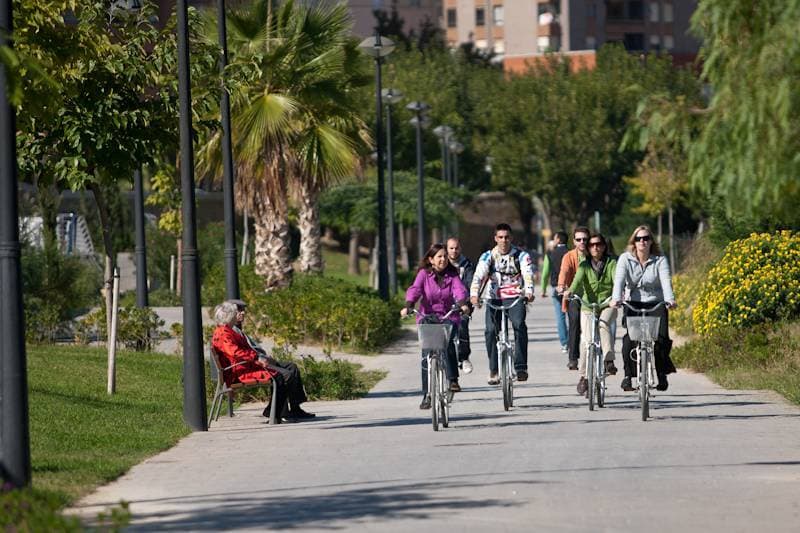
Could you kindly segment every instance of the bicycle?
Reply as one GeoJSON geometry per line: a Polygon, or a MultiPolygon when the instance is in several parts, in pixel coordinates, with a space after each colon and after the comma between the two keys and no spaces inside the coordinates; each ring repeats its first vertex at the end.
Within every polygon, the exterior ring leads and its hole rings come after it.
{"type": "Polygon", "coordinates": [[[510,341],[508,333],[508,311],[521,302],[525,301],[524,297],[520,295],[508,306],[492,304],[490,300],[484,300],[484,303],[491,309],[501,312],[500,326],[501,326],[500,332],[497,336],[497,345],[498,367],[503,395],[503,402],[504,410],[508,411],[513,405],[513,382],[516,378],[513,359],[514,349],[514,344],[510,341]]]}
{"type": "Polygon", "coordinates": [[[587,398],[590,412],[594,410],[595,400],[598,407],[604,407],[605,402],[606,382],[606,375],[604,361],[604,356],[599,337],[599,314],[602,308],[610,302],[610,297],[599,303],[592,303],[584,302],[581,298],[576,295],[572,295],[567,299],[580,302],[581,304],[590,308],[592,317],[592,324],[591,328],[592,334],[591,339],[586,341],[586,378],[588,383],[587,398]]]}
{"type": "Polygon", "coordinates": [[[649,414],[650,391],[656,384],[654,354],[654,349],[660,325],[660,316],[647,316],[647,314],[655,311],[666,303],[660,302],[649,308],[636,308],[628,302],[622,302],[627,308],[637,315],[627,315],[626,321],[629,338],[639,344],[631,352],[631,358],[637,362],[638,395],[641,405],[641,411],[642,421],[647,421],[649,414]]]}
{"type": "MultiPolygon", "coordinates": [[[[449,427],[450,415],[450,407],[452,403],[453,394],[449,389],[444,363],[453,324],[446,319],[459,308],[455,306],[441,318],[437,317],[438,323],[418,323],[418,337],[421,351],[427,351],[426,359],[428,371],[428,394],[431,401],[431,414],[433,430],[438,432],[440,425],[445,428],[449,427]]],[[[425,318],[432,315],[423,315],[414,309],[413,313],[425,318]]],[[[456,335],[456,350],[458,341],[456,335]]]]}

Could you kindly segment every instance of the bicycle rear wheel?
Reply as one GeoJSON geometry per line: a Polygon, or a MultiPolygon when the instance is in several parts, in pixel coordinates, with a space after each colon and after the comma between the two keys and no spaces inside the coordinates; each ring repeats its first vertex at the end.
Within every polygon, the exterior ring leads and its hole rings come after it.
{"type": "Polygon", "coordinates": [[[640,359],[639,372],[639,381],[641,408],[642,421],[646,421],[649,417],[649,397],[650,393],[649,388],[650,383],[649,382],[650,347],[648,346],[640,347],[639,361],[640,359]]]}
{"type": "Polygon", "coordinates": [[[589,410],[594,411],[595,395],[596,391],[595,390],[596,379],[595,370],[595,346],[592,344],[586,357],[588,381],[588,387],[587,391],[589,410]]]}
{"type": "Polygon", "coordinates": [[[511,406],[511,384],[510,369],[508,363],[507,348],[503,345],[502,350],[499,354],[501,386],[503,395],[503,402],[504,410],[508,411],[511,406]]]}
{"type": "Polygon", "coordinates": [[[439,428],[439,418],[440,404],[439,395],[440,397],[438,374],[438,359],[435,357],[430,357],[429,362],[429,391],[431,403],[431,414],[433,430],[438,432],[439,428]]]}

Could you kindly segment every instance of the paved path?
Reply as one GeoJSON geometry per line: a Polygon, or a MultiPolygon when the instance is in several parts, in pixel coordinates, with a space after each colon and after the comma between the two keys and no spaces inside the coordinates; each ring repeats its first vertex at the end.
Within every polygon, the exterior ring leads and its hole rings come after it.
{"type": "Polygon", "coordinates": [[[235,419],[221,419],[209,432],[192,434],[173,448],[138,465],[125,476],[81,501],[75,511],[87,516],[124,498],[133,512],[133,530],[177,530],[434,531],[447,527],[457,531],[771,531],[799,531],[800,518],[800,410],[768,392],[722,390],[701,375],[682,371],[671,379],[670,390],[654,398],[651,422],[641,423],[635,396],[619,390],[620,375],[610,379],[607,408],[592,413],[575,391],[576,373],[567,371],[555,337],[551,303],[537,301],[529,310],[531,381],[517,387],[516,408],[504,413],[499,389],[487,386],[481,319],[472,327],[475,372],[461,380],[465,391],[457,396],[451,427],[434,434],[427,412],[418,411],[418,362],[413,332],[369,363],[391,371],[365,400],[342,402],[318,402],[307,407],[319,415],[315,422],[268,427],[259,416],[262,406],[246,406],[235,419]]]}

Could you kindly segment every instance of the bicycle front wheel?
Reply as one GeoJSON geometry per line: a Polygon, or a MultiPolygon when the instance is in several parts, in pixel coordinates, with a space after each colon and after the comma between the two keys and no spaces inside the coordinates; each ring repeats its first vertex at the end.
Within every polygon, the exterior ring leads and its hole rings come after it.
{"type": "Polygon", "coordinates": [[[649,388],[650,383],[649,376],[649,369],[651,353],[651,346],[640,347],[639,381],[641,408],[641,413],[642,421],[646,421],[649,417],[649,397],[650,393],[649,388]]]}
{"type": "Polygon", "coordinates": [[[597,355],[595,368],[597,377],[596,382],[596,394],[598,407],[602,408],[605,404],[605,394],[606,390],[605,379],[605,371],[602,359],[602,354],[598,353],[597,355]]]}
{"type": "Polygon", "coordinates": [[[435,357],[430,357],[429,362],[429,391],[431,403],[431,414],[433,430],[438,432],[439,428],[439,420],[440,402],[439,398],[440,394],[439,388],[438,363],[438,359],[435,357]]]}
{"type": "Polygon", "coordinates": [[[503,397],[503,402],[504,410],[508,411],[511,406],[511,397],[510,390],[511,384],[510,371],[508,363],[507,350],[504,345],[498,355],[500,364],[500,370],[501,385],[503,397]]]}
{"type": "Polygon", "coordinates": [[[449,413],[450,395],[453,394],[449,391],[448,382],[443,365],[438,366],[439,389],[440,393],[439,395],[440,417],[441,425],[446,428],[449,426],[449,413]]]}
{"type": "Polygon", "coordinates": [[[596,347],[590,344],[590,348],[586,358],[587,365],[588,387],[587,391],[589,410],[594,411],[595,395],[595,385],[596,381],[595,370],[595,353],[596,347]]]}

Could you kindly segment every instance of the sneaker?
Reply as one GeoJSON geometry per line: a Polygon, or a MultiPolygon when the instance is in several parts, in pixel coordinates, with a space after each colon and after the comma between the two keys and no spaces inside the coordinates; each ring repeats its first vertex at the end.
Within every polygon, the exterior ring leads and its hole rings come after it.
{"type": "Polygon", "coordinates": [[[579,381],[577,385],[577,393],[580,395],[584,395],[587,393],[588,389],[588,382],[585,377],[581,376],[579,381]]]}
{"type": "Polygon", "coordinates": [[[527,371],[523,370],[521,370],[517,372],[517,381],[519,382],[523,382],[528,380],[528,375],[527,371]]]}
{"type": "Polygon", "coordinates": [[[462,390],[457,380],[451,380],[450,383],[449,387],[449,391],[454,392],[459,392],[462,390]]]}
{"type": "Polygon", "coordinates": [[[566,353],[568,352],[568,348],[567,345],[562,345],[561,347],[561,351],[562,353],[566,353]]]}
{"type": "Polygon", "coordinates": [[[616,375],[618,370],[615,366],[613,361],[606,361],[604,362],[605,370],[606,374],[611,375],[616,375]]]}
{"type": "Polygon", "coordinates": [[[570,370],[578,370],[578,361],[576,360],[570,359],[568,363],[567,368],[570,370]]]}
{"type": "Polygon", "coordinates": [[[299,407],[291,409],[288,414],[287,418],[299,420],[300,419],[307,419],[314,418],[316,415],[313,413],[308,412],[299,407]]]}
{"type": "Polygon", "coordinates": [[[461,367],[462,369],[465,374],[470,374],[473,370],[473,366],[469,359],[466,359],[461,362],[461,367]]]}
{"type": "Polygon", "coordinates": [[[656,387],[656,390],[661,391],[665,391],[668,389],[669,383],[668,385],[668,380],[666,374],[659,374],[657,375],[658,379],[658,383],[656,387]]]}
{"type": "Polygon", "coordinates": [[[487,381],[488,385],[497,385],[500,383],[500,379],[498,374],[494,373],[495,374],[489,374],[487,381]]]}
{"type": "Polygon", "coordinates": [[[627,376],[625,377],[624,377],[621,383],[621,387],[623,391],[629,392],[634,390],[633,386],[632,385],[631,377],[627,376]]]}
{"type": "Polygon", "coordinates": [[[431,401],[430,396],[426,394],[423,398],[420,404],[419,408],[422,410],[430,409],[431,407],[431,401]]]}

